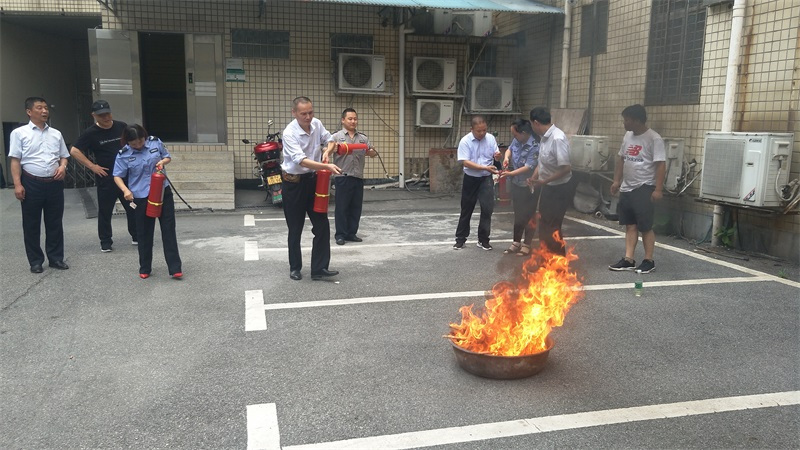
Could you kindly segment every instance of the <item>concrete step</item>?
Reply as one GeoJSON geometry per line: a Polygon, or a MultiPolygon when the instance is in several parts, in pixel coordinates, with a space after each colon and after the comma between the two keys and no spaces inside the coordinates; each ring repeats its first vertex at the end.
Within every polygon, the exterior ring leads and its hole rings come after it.
{"type": "MultiPolygon", "coordinates": [[[[167,167],[167,173],[176,191],[195,209],[211,208],[217,210],[235,210],[234,187],[234,159],[232,151],[217,151],[209,152],[177,150],[171,152],[172,161],[167,167]]],[[[184,203],[175,195],[175,203],[176,209],[188,209],[184,203]]]]}

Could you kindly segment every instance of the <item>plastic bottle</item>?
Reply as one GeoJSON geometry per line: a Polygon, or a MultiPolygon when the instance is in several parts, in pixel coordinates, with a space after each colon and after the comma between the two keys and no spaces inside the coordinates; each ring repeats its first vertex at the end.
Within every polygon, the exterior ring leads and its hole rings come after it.
{"type": "Polygon", "coordinates": [[[634,292],[636,297],[641,297],[643,289],[643,283],[642,274],[641,270],[636,270],[636,279],[634,285],[634,292]]]}

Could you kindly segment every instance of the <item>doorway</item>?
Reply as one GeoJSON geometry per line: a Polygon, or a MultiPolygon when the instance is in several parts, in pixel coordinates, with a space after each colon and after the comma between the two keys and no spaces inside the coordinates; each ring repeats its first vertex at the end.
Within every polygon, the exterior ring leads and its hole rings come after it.
{"type": "Polygon", "coordinates": [[[139,32],[139,48],[142,94],[142,114],[143,126],[147,129],[149,134],[160,138],[164,141],[179,142],[189,142],[189,133],[187,121],[186,73],[184,35],[139,32]]]}

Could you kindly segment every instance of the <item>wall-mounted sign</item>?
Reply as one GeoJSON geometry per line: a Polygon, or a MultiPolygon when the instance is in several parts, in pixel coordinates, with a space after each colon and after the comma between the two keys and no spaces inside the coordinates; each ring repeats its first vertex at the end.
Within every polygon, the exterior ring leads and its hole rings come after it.
{"type": "Polygon", "coordinates": [[[226,81],[231,82],[245,82],[245,74],[243,60],[242,58],[226,58],[226,81]]]}

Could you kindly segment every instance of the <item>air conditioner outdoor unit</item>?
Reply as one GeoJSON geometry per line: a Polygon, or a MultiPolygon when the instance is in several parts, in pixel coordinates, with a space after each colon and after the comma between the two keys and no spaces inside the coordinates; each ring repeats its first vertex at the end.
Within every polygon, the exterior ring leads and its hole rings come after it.
{"type": "Polygon", "coordinates": [[[489,36],[492,32],[492,12],[488,11],[464,11],[442,10],[434,10],[433,17],[433,28],[435,34],[470,36],[489,36]]]}
{"type": "Polygon", "coordinates": [[[705,136],[700,197],[703,198],[756,207],[772,207],[781,206],[781,198],[775,187],[787,184],[789,176],[794,135],[790,133],[707,132],[705,136]]]}
{"type": "Polygon", "coordinates": [[[665,148],[666,160],[664,187],[671,191],[677,189],[678,185],[678,181],[683,175],[685,144],[683,138],[663,138],[665,148]]]}
{"type": "Polygon", "coordinates": [[[586,171],[600,170],[607,161],[609,157],[608,144],[608,137],[604,136],[576,135],[571,136],[570,151],[570,163],[573,170],[586,171]]]}
{"type": "Polygon", "coordinates": [[[456,59],[435,58],[425,57],[413,57],[413,92],[418,93],[442,93],[444,94],[456,92],[456,59]]]}
{"type": "Polygon", "coordinates": [[[418,99],[416,110],[416,126],[421,127],[452,128],[453,124],[454,100],[423,99],[418,99]]]}
{"type": "Polygon", "coordinates": [[[512,111],[513,105],[513,78],[484,77],[472,77],[470,83],[470,110],[476,112],[508,112],[512,111]]]}
{"type": "Polygon", "coordinates": [[[338,67],[338,86],[340,90],[355,91],[364,91],[381,92],[385,90],[385,57],[381,55],[373,55],[340,53],[338,67]]]}

